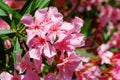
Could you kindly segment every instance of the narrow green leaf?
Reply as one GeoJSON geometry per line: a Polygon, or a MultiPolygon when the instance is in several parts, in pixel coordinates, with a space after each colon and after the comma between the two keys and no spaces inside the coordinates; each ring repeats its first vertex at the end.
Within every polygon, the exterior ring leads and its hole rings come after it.
{"type": "Polygon", "coordinates": [[[0,35],[11,34],[12,33],[16,33],[12,30],[0,30],[0,35]]]}
{"type": "Polygon", "coordinates": [[[23,15],[28,12],[29,12],[28,9],[30,6],[33,0],[27,0],[23,7],[22,8],[20,12],[21,15],[23,15]]]}
{"type": "Polygon", "coordinates": [[[47,6],[49,5],[47,4],[51,1],[49,0],[37,0],[36,4],[36,8],[40,8],[41,9],[47,6]]]}
{"type": "Polygon", "coordinates": [[[22,50],[20,46],[20,44],[18,38],[14,39],[16,40],[14,48],[14,51],[19,52],[17,53],[22,54],[22,50]]]}
{"type": "Polygon", "coordinates": [[[14,16],[12,17],[19,21],[20,20],[22,16],[16,11],[14,10],[2,1],[0,1],[0,9],[1,9],[7,12],[12,14],[14,16]]]}
{"type": "Polygon", "coordinates": [[[111,48],[110,51],[113,52],[119,52],[120,50],[120,49],[116,48],[111,48]]]}
{"type": "Polygon", "coordinates": [[[89,31],[88,31],[90,26],[92,22],[92,19],[87,19],[86,18],[85,23],[81,30],[81,33],[85,34],[85,40],[88,36],[89,31]]]}
{"type": "Polygon", "coordinates": [[[4,10],[0,9],[0,16],[9,16],[7,14],[4,10]]]}
{"type": "Polygon", "coordinates": [[[22,16],[17,12],[14,10],[13,9],[12,16],[13,14],[12,19],[16,22],[14,23],[18,24],[22,16]]]}
{"type": "Polygon", "coordinates": [[[10,25],[11,23],[11,19],[10,21],[9,16],[7,12],[1,9],[0,10],[0,18],[1,18],[5,21],[10,25]]]}
{"type": "Polygon", "coordinates": [[[108,67],[106,66],[108,65],[104,64],[99,67],[103,70],[104,70],[108,67]]]}
{"type": "Polygon", "coordinates": [[[1,39],[6,40],[10,39],[9,38],[9,36],[5,35],[0,35],[1,39]]]}
{"type": "Polygon", "coordinates": [[[103,42],[106,43],[108,41],[109,37],[108,33],[107,35],[108,31],[108,25],[109,27],[108,23],[104,28],[104,30],[102,34],[103,36],[103,42]]]}
{"type": "Polygon", "coordinates": [[[12,13],[13,11],[13,9],[11,8],[6,4],[2,1],[0,1],[0,8],[8,12],[12,13]]]}
{"type": "Polygon", "coordinates": [[[94,58],[96,56],[92,54],[87,52],[80,51],[80,49],[76,49],[76,53],[81,55],[84,56],[91,58],[94,58]]]}
{"type": "Polygon", "coordinates": [[[19,37],[15,37],[12,39],[13,51],[11,54],[12,54],[11,57],[12,55],[12,60],[13,60],[16,65],[18,62],[16,59],[16,53],[20,54],[21,55],[22,54],[22,50],[20,46],[20,44],[18,38],[19,37]]]}
{"type": "Polygon", "coordinates": [[[18,34],[19,38],[20,36],[26,43],[26,35],[18,34]]]}
{"type": "Polygon", "coordinates": [[[12,20],[11,25],[10,27],[14,30],[18,29],[17,28],[15,24],[15,22],[16,21],[12,20]]]}

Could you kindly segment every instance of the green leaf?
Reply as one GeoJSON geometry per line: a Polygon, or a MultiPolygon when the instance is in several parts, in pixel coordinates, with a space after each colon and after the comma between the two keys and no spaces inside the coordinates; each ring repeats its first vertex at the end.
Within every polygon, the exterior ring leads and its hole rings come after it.
{"type": "Polygon", "coordinates": [[[91,58],[94,58],[96,56],[90,53],[81,51],[80,49],[76,49],[76,53],[81,55],[84,56],[91,58]]]}
{"type": "Polygon", "coordinates": [[[22,16],[17,12],[16,12],[14,9],[12,13],[13,17],[12,15],[12,20],[14,20],[16,24],[18,24],[22,16]]]}
{"type": "Polygon", "coordinates": [[[4,10],[0,9],[0,16],[8,16],[8,15],[4,10]]]}
{"type": "Polygon", "coordinates": [[[5,21],[10,25],[11,23],[11,19],[10,21],[8,13],[1,9],[0,10],[0,18],[1,18],[5,21]]]}
{"type": "Polygon", "coordinates": [[[37,5],[35,3],[37,2],[33,0],[33,1],[30,6],[29,9],[29,13],[33,15],[36,9],[35,6],[37,5]]]}
{"type": "Polygon", "coordinates": [[[0,35],[1,39],[6,40],[10,39],[9,38],[9,36],[5,35],[0,35]]]}
{"type": "Polygon", "coordinates": [[[37,0],[36,3],[36,8],[40,8],[41,9],[48,6],[48,5],[50,1],[51,0],[37,0]]]}
{"type": "Polygon", "coordinates": [[[18,29],[17,28],[15,24],[15,22],[16,21],[12,20],[11,25],[10,27],[14,30],[18,29]]]}
{"type": "Polygon", "coordinates": [[[119,52],[120,50],[120,49],[116,48],[111,48],[110,51],[113,52],[119,52]]]}
{"type": "Polygon", "coordinates": [[[89,31],[88,31],[90,26],[92,22],[92,19],[87,19],[86,18],[85,23],[81,30],[81,33],[85,34],[85,40],[88,36],[89,31]]]}
{"type": "Polygon", "coordinates": [[[13,11],[13,9],[11,8],[6,4],[2,1],[0,1],[0,8],[8,12],[12,13],[13,11]]]}
{"type": "Polygon", "coordinates": [[[106,33],[108,33],[108,29],[109,25],[107,23],[106,26],[105,25],[104,30],[102,34],[103,36],[103,42],[106,43],[108,41],[109,37],[110,36],[106,33]]]}
{"type": "Polygon", "coordinates": [[[99,67],[103,70],[104,70],[108,67],[106,66],[108,65],[104,64],[99,67]]]}
{"type": "Polygon", "coordinates": [[[15,42],[14,51],[19,52],[17,53],[22,54],[22,50],[20,46],[20,44],[18,38],[15,38],[15,42]]]}
{"type": "Polygon", "coordinates": [[[12,15],[13,19],[14,19],[18,21],[20,21],[20,20],[22,16],[16,11],[11,8],[6,4],[2,1],[0,1],[0,9],[1,9],[6,12],[11,13],[13,16],[12,15]]]}
{"type": "Polygon", "coordinates": [[[12,33],[16,33],[12,30],[0,30],[0,35],[11,34],[12,33]]]}
{"type": "Polygon", "coordinates": [[[29,11],[28,7],[29,8],[33,0],[27,0],[23,7],[22,8],[20,12],[20,14],[24,15],[25,13],[29,12],[28,9],[29,11]]]}
{"type": "Polygon", "coordinates": [[[18,38],[19,37],[14,37],[12,41],[13,49],[13,51],[11,57],[12,55],[12,59],[15,65],[16,64],[19,62],[16,60],[16,53],[20,54],[21,55],[22,54],[22,50],[20,46],[20,44],[18,38]]]}

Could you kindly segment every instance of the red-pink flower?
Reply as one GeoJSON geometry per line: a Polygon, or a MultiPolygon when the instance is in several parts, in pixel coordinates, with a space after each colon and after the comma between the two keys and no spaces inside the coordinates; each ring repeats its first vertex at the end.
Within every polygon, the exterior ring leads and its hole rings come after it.
{"type": "Polygon", "coordinates": [[[83,65],[80,66],[81,62],[81,59],[79,58],[80,57],[75,54],[71,54],[68,58],[64,59],[63,58],[63,62],[59,64],[57,64],[57,68],[59,69],[58,78],[60,80],[71,80],[73,75],[73,71],[74,73],[78,66],[80,67],[83,67],[81,66],[83,65]]]}
{"type": "Polygon", "coordinates": [[[23,6],[25,2],[25,0],[3,0],[6,4],[15,9],[21,9],[23,6]]]}
{"type": "Polygon", "coordinates": [[[7,72],[2,72],[0,75],[0,80],[11,80],[13,76],[7,72]]]}
{"type": "Polygon", "coordinates": [[[14,65],[16,70],[20,71],[19,72],[19,73],[23,73],[25,70],[32,69],[34,66],[32,62],[30,62],[30,58],[27,52],[25,55],[23,60],[21,56],[19,53],[16,53],[16,57],[18,62],[19,63],[14,65]]]}
{"type": "Polygon", "coordinates": [[[2,72],[0,75],[0,80],[22,80],[22,76],[21,75],[17,75],[15,72],[14,75],[9,74],[11,73],[6,72],[2,72]]]}
{"type": "Polygon", "coordinates": [[[49,7],[51,8],[46,8],[37,10],[35,13],[34,20],[31,15],[27,14],[22,17],[21,21],[24,25],[28,27],[27,31],[26,29],[27,33],[27,45],[31,39],[37,35],[44,35],[48,32],[49,28],[60,21],[62,21],[63,16],[58,11],[55,7],[49,7]]]}
{"type": "Polygon", "coordinates": [[[27,70],[25,74],[23,75],[23,79],[21,80],[40,80],[40,76],[38,76],[38,73],[36,71],[32,70],[27,70]]]}
{"type": "Polygon", "coordinates": [[[71,54],[71,52],[76,51],[74,50],[78,47],[80,47],[84,45],[84,40],[83,42],[84,35],[83,34],[79,34],[75,33],[77,34],[72,34],[64,37],[64,38],[59,40],[54,44],[55,48],[61,51],[61,59],[65,58],[64,57],[64,53],[65,51],[70,54],[67,55],[71,54]]]}
{"type": "Polygon", "coordinates": [[[99,53],[99,55],[102,61],[101,60],[101,64],[107,63],[105,64],[111,64],[110,58],[111,59],[113,55],[113,53],[109,51],[105,51],[107,52],[99,53]]]}
{"type": "MultiPolygon", "coordinates": [[[[47,42],[47,39],[45,37],[37,37],[32,39],[29,43],[28,45],[29,45],[30,48],[29,52],[31,58],[33,58],[33,59],[37,59],[37,60],[43,60],[41,59],[41,55],[44,55],[48,60],[51,60],[47,58],[51,58],[54,57],[56,55],[56,51],[55,48],[49,42],[47,42]]],[[[49,61],[48,62],[49,62],[49,61]]],[[[51,61],[50,62],[51,62],[51,61]]]]}
{"type": "Polygon", "coordinates": [[[52,73],[49,73],[45,76],[44,80],[59,80],[55,78],[57,77],[52,73]]]}
{"type": "Polygon", "coordinates": [[[8,49],[12,47],[10,40],[5,40],[4,42],[5,48],[6,48],[8,49]]]}
{"type": "Polygon", "coordinates": [[[8,29],[6,30],[10,29],[10,27],[4,20],[0,19],[0,24],[1,22],[0,29],[8,29]]]}
{"type": "Polygon", "coordinates": [[[80,32],[82,27],[83,27],[84,22],[81,18],[77,17],[75,17],[72,21],[72,26],[73,24],[74,28],[73,32],[78,33],[80,32]]]}
{"type": "Polygon", "coordinates": [[[83,75],[84,75],[82,79],[88,80],[87,79],[95,80],[99,80],[99,79],[101,76],[101,71],[99,67],[98,66],[94,66],[88,69],[84,72],[83,71],[83,75]]]}

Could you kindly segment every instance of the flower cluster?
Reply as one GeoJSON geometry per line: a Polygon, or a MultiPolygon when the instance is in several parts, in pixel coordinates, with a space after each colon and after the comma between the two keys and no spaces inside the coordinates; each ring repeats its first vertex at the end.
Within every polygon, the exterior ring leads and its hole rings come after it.
{"type": "Polygon", "coordinates": [[[119,39],[120,33],[120,5],[119,7],[120,1],[118,0],[21,0],[0,0],[0,46],[0,80],[120,80],[120,70],[120,37],[119,39]],[[56,7],[49,7],[54,6],[56,7]],[[76,16],[78,17],[73,17],[76,16]]]}
{"type": "MultiPolygon", "coordinates": [[[[55,61],[56,57],[58,57],[56,61],[57,64],[56,65],[58,69],[58,75],[56,78],[56,80],[71,80],[74,72],[80,69],[82,65],[81,64],[82,61],[80,56],[77,56],[76,52],[76,48],[84,46],[84,39],[83,41],[84,35],[80,33],[79,33],[81,28],[83,25],[83,20],[77,17],[74,18],[71,23],[69,22],[63,21],[63,17],[61,13],[58,12],[57,8],[53,7],[49,7],[49,8],[40,9],[36,11],[34,17],[33,17],[29,14],[24,15],[21,20],[21,24],[22,23],[27,27],[26,31],[27,35],[27,44],[29,49],[27,53],[24,55],[24,59],[23,61],[21,57],[17,52],[16,57],[17,55],[17,61],[20,63],[14,65],[15,69],[20,72],[17,74],[15,71],[14,76],[13,76],[5,72],[2,73],[0,77],[3,80],[4,80],[8,79],[8,78],[4,77],[6,74],[9,77],[9,80],[13,79],[14,80],[13,78],[20,80],[33,80],[33,78],[36,80],[40,80],[40,77],[37,75],[40,74],[42,71],[43,63],[43,59],[44,57],[47,61],[49,65],[51,65],[54,59],[55,61]],[[33,59],[31,62],[30,59],[33,59]],[[22,74],[24,75],[19,75],[22,74]]],[[[52,76],[51,73],[45,77],[45,80],[50,80],[48,76],[52,76]]]]}

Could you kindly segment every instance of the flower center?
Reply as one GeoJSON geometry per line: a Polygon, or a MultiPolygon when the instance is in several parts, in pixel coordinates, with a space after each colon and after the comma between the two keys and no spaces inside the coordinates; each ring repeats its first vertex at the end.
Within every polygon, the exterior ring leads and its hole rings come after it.
{"type": "Polygon", "coordinates": [[[53,32],[57,32],[58,30],[59,29],[55,26],[53,26],[52,30],[53,32]]]}
{"type": "Polygon", "coordinates": [[[22,64],[23,67],[28,67],[28,63],[25,61],[23,61],[22,64]]]}
{"type": "Polygon", "coordinates": [[[36,30],[37,30],[41,27],[39,25],[35,25],[34,28],[36,30]]]}
{"type": "Polygon", "coordinates": [[[46,41],[44,40],[46,39],[40,38],[39,40],[40,44],[45,44],[46,41]]]}
{"type": "Polygon", "coordinates": [[[19,80],[19,78],[17,77],[13,77],[12,80],[19,80]]]}

